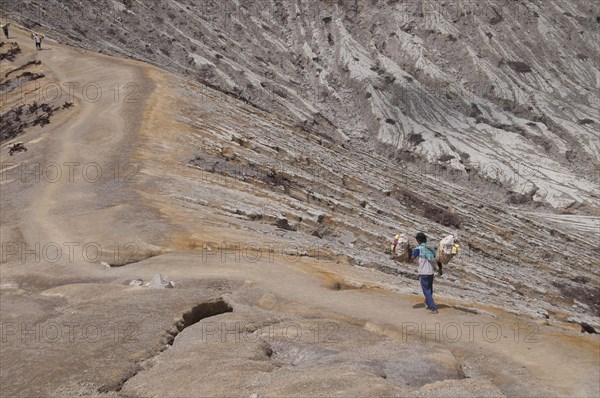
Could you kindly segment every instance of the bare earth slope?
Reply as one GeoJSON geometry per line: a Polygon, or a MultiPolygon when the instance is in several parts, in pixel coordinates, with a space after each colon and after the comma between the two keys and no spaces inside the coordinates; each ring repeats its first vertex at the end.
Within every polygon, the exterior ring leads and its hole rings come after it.
{"type": "MultiPolygon", "coordinates": [[[[441,311],[437,316],[425,313],[415,280],[389,273],[413,275],[413,266],[395,264],[382,253],[390,230],[426,228],[438,236],[455,228],[439,226],[417,211],[412,196],[436,195],[442,182],[406,173],[395,175],[386,159],[302,130],[288,119],[263,111],[197,83],[141,63],[67,47],[47,38],[44,51],[35,53],[26,31],[13,28],[14,37],[24,52],[6,67],[13,70],[30,57],[43,61],[39,68],[63,88],[67,82],[94,83],[104,89],[101,97],[75,90],[72,107],[43,127],[30,127],[18,138],[29,150],[8,157],[8,142],[2,143],[0,310],[2,327],[0,375],[3,396],[308,396],[598,396],[598,338],[562,321],[572,315],[595,321],[593,302],[572,305],[572,298],[540,289],[558,289],[551,282],[569,283],[567,276],[583,276],[576,283],[581,291],[598,284],[597,270],[591,264],[591,250],[579,260],[589,269],[583,275],[553,252],[548,260],[560,263],[562,275],[537,253],[518,251],[520,234],[545,233],[558,244],[560,236],[585,237],[540,225],[523,210],[501,210],[446,181],[441,185],[463,220],[462,233],[483,225],[495,232],[469,238],[474,255],[461,258],[435,287],[441,311]],[[158,273],[166,274],[174,288],[152,288],[168,282],[155,281],[149,286],[133,286],[128,282],[138,278],[147,284],[158,273]],[[133,103],[114,95],[115,86],[135,85],[133,103]],[[500,243],[514,246],[512,253],[498,253],[496,236],[506,236],[500,243]],[[60,179],[48,174],[51,162],[64,169],[60,179]],[[476,217],[468,217],[469,207],[483,203],[476,217]],[[419,190],[403,191],[418,180],[426,181],[419,190]],[[511,269],[500,269],[509,254],[515,262],[511,269]],[[32,172],[37,163],[43,171],[38,182],[32,172]],[[541,310],[541,321],[525,316],[541,310]],[[67,172],[69,163],[75,170],[72,180],[67,172]]],[[[19,92],[9,91],[6,101],[19,100],[19,92]]],[[[560,254],[566,256],[577,249],[565,246],[560,254]]]]}

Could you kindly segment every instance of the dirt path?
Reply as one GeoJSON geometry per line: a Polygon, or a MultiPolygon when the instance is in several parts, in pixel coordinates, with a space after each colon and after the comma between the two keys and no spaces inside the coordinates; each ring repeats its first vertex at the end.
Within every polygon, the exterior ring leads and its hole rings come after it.
{"type": "Polygon", "coordinates": [[[40,242],[42,247],[50,241],[64,247],[66,242],[75,242],[81,246],[92,243],[96,247],[101,247],[105,258],[109,259],[115,245],[119,248],[133,241],[139,249],[149,239],[131,221],[150,211],[140,200],[136,190],[143,185],[140,172],[141,164],[129,161],[134,149],[147,97],[153,94],[154,84],[145,71],[151,67],[140,63],[94,53],[62,45],[46,38],[42,51],[35,51],[34,44],[26,31],[12,28],[13,36],[25,52],[33,52],[53,81],[39,88],[37,95],[42,101],[50,100],[52,106],[61,106],[66,102],[72,102],[77,116],[54,122],[57,126],[32,145],[32,150],[37,152],[42,178],[32,186],[30,196],[34,198],[29,211],[24,214],[21,224],[22,234],[30,245],[40,242]]]}

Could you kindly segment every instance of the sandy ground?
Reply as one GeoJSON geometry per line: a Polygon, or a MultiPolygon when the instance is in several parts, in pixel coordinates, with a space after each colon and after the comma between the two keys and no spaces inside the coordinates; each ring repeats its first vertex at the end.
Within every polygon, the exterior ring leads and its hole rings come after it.
{"type": "MultiPolygon", "coordinates": [[[[186,133],[174,123],[181,79],[148,65],[63,46],[48,39],[35,57],[42,61],[46,73],[61,83],[94,84],[87,94],[75,89],[75,108],[41,129],[32,129],[20,138],[30,148],[17,159],[9,158],[4,144],[1,162],[47,163],[93,165],[104,173],[93,184],[75,175],[75,183],[64,177],[54,183],[13,181],[2,185],[2,241],[5,254],[9,244],[75,246],[74,258],[49,261],[49,255],[11,256],[1,264],[2,361],[1,366],[2,396],[66,396],[99,394],[133,396],[217,396],[258,394],[262,396],[334,395],[509,396],[599,396],[599,339],[571,327],[518,317],[480,304],[440,298],[440,314],[426,314],[415,280],[413,295],[390,288],[389,275],[339,262],[275,254],[258,260],[243,253],[207,252],[192,242],[220,241],[261,242],[265,239],[249,231],[229,228],[221,215],[193,214],[168,197],[166,175],[181,166],[182,154],[170,147],[170,136],[186,133]],[[218,328],[217,340],[205,339],[202,333],[208,325],[237,325],[250,322],[274,325],[278,331],[294,322],[308,337],[325,324],[318,340],[264,339],[270,348],[257,348],[255,341],[229,341],[218,328]],[[165,344],[166,332],[198,304],[219,302],[223,298],[234,310],[187,327],[172,344],[165,344]],[[128,286],[130,279],[150,280],[159,272],[174,281],[175,289],[154,289],[128,286]],[[87,332],[116,325],[117,333],[95,339],[65,332],[74,323],[87,332]],[[83,258],[78,249],[92,242],[102,255],[83,258]],[[99,99],[89,100],[98,85],[103,91],[99,99]],[[57,326],[62,336],[50,335],[57,326]]],[[[26,31],[11,29],[26,53],[35,52],[26,31]]]]}

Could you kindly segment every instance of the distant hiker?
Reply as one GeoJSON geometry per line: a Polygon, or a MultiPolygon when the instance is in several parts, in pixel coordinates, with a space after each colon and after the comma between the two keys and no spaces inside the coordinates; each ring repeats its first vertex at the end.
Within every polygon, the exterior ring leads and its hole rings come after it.
{"type": "Polygon", "coordinates": [[[8,38],[9,40],[9,29],[8,29],[10,24],[9,23],[5,23],[7,24],[2,25],[2,29],[7,40],[8,38]]]}
{"type": "MultiPolygon", "coordinates": [[[[436,254],[436,250],[427,244],[427,238],[425,234],[420,232],[414,237],[417,241],[418,245],[413,251],[412,256],[413,261],[418,258],[419,269],[418,267],[419,278],[423,293],[425,297],[425,301],[426,309],[431,311],[431,313],[437,314],[438,310],[433,298],[434,261],[436,254]]],[[[442,273],[441,264],[438,262],[440,276],[442,273]]]]}
{"type": "Polygon", "coordinates": [[[37,50],[41,50],[42,42],[44,36],[43,34],[33,33],[32,35],[32,39],[34,40],[36,47],[37,50]]]}

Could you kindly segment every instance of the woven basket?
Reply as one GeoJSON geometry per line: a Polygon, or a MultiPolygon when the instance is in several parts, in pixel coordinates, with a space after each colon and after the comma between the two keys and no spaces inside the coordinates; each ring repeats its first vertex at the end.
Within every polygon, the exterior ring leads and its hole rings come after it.
{"type": "Polygon", "coordinates": [[[451,254],[447,254],[440,250],[438,250],[436,257],[434,261],[437,263],[437,262],[441,262],[444,265],[448,264],[455,255],[456,254],[449,253],[451,254]]]}
{"type": "Polygon", "coordinates": [[[393,257],[394,260],[398,262],[404,262],[402,263],[410,262],[412,254],[412,249],[410,243],[406,243],[405,246],[404,250],[401,250],[400,253],[394,252],[392,253],[393,257]]]}
{"type": "Polygon", "coordinates": [[[399,255],[394,255],[393,259],[398,262],[408,263],[411,259],[411,252],[407,251],[406,251],[399,255]]]}

